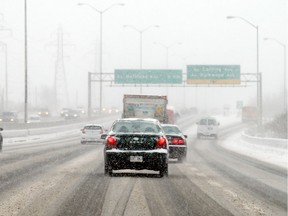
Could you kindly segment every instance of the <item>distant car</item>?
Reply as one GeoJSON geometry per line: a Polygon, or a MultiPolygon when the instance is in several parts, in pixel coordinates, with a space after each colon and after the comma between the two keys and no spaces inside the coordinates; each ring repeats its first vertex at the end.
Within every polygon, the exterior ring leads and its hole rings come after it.
{"type": "Polygon", "coordinates": [[[69,112],[69,111],[73,109],[67,108],[62,108],[61,112],[60,110],[60,115],[61,117],[65,117],[65,113],[69,112]]]}
{"type": "Polygon", "coordinates": [[[37,123],[41,122],[41,117],[38,115],[32,115],[30,116],[29,117],[27,123],[37,123]]]}
{"type": "Polygon", "coordinates": [[[86,124],[81,130],[81,144],[84,144],[88,142],[103,142],[103,138],[102,140],[101,136],[103,134],[104,130],[103,126],[99,124],[86,124]]]}
{"type": "Polygon", "coordinates": [[[0,122],[18,122],[18,117],[17,112],[16,112],[4,111],[6,112],[2,112],[0,116],[0,122]]]}
{"type": "Polygon", "coordinates": [[[0,151],[2,151],[3,141],[3,137],[1,133],[2,130],[3,132],[3,128],[0,128],[0,151]]]}
{"type": "Polygon", "coordinates": [[[47,117],[51,115],[50,111],[48,110],[50,109],[44,108],[40,108],[37,113],[39,116],[43,117],[47,117]]]}
{"type": "Polygon", "coordinates": [[[197,138],[208,137],[212,137],[216,139],[218,138],[218,129],[220,124],[215,117],[203,117],[199,119],[200,120],[196,123],[197,125],[197,138]]]}
{"type": "Polygon", "coordinates": [[[79,111],[75,110],[68,110],[64,115],[65,120],[74,119],[81,117],[80,116],[79,111]]]}
{"type": "Polygon", "coordinates": [[[158,120],[153,119],[124,118],[126,119],[119,119],[114,121],[109,132],[106,137],[104,151],[105,175],[112,175],[114,170],[128,169],[141,170],[145,169],[150,170],[159,171],[160,176],[163,177],[164,175],[168,176],[168,141],[162,128],[158,120]]]}
{"type": "Polygon", "coordinates": [[[177,158],[179,162],[181,162],[186,159],[187,153],[187,135],[184,135],[180,128],[177,125],[173,124],[162,124],[162,128],[163,128],[167,138],[169,142],[169,158],[177,158]]]}
{"type": "Polygon", "coordinates": [[[119,108],[115,107],[110,107],[112,108],[109,108],[108,112],[109,114],[118,113],[120,112],[119,108]]]}
{"type": "Polygon", "coordinates": [[[86,112],[84,108],[80,107],[79,106],[76,110],[78,111],[81,116],[87,115],[86,114],[86,112]]]}

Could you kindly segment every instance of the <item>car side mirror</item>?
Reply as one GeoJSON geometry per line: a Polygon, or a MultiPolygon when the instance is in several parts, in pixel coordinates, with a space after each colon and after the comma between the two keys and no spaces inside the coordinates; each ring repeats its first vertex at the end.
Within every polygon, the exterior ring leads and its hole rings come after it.
{"type": "Polygon", "coordinates": [[[183,136],[186,138],[188,138],[188,136],[186,135],[183,136]]]}
{"type": "Polygon", "coordinates": [[[3,128],[0,128],[0,131],[3,131],[3,128]]]}
{"type": "Polygon", "coordinates": [[[101,139],[104,139],[102,140],[106,139],[106,138],[108,134],[104,133],[101,135],[101,139]]]}

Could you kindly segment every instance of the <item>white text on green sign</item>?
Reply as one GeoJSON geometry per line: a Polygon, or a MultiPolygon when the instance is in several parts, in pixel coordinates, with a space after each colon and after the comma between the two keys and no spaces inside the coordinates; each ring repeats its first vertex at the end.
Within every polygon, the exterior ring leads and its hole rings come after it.
{"type": "Polygon", "coordinates": [[[182,84],[182,70],[166,69],[134,69],[116,69],[114,73],[114,80],[115,84],[182,84]]]}
{"type": "Polygon", "coordinates": [[[187,65],[187,83],[190,84],[240,84],[240,65],[187,65]]]}

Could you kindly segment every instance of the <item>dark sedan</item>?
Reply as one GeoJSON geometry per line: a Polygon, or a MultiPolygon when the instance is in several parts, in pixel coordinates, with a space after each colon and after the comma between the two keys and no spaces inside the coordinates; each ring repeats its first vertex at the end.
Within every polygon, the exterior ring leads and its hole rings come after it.
{"type": "Polygon", "coordinates": [[[158,171],[161,177],[168,176],[168,141],[165,136],[164,132],[158,120],[150,119],[127,118],[125,119],[117,119],[112,125],[110,131],[107,135],[105,142],[104,152],[105,168],[105,175],[112,175],[113,170],[129,169],[140,170],[144,169],[158,171]]]}
{"type": "Polygon", "coordinates": [[[181,162],[186,159],[187,151],[187,135],[184,135],[180,128],[177,125],[173,124],[162,124],[162,128],[164,129],[166,136],[169,142],[169,158],[177,158],[179,162],[181,162]]]}

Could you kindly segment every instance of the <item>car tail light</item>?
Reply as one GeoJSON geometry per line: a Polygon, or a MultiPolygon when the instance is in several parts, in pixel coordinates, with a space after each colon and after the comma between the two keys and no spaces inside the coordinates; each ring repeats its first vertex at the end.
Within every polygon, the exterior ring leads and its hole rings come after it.
{"type": "Polygon", "coordinates": [[[106,146],[108,149],[115,148],[117,143],[115,137],[109,136],[106,141],[106,146]]]}
{"type": "Polygon", "coordinates": [[[184,139],[180,138],[175,138],[171,140],[171,144],[176,145],[181,145],[185,144],[185,143],[184,139]]]}
{"type": "Polygon", "coordinates": [[[164,137],[160,137],[157,141],[156,149],[157,148],[165,148],[166,150],[167,146],[166,143],[166,139],[164,137]]]}

